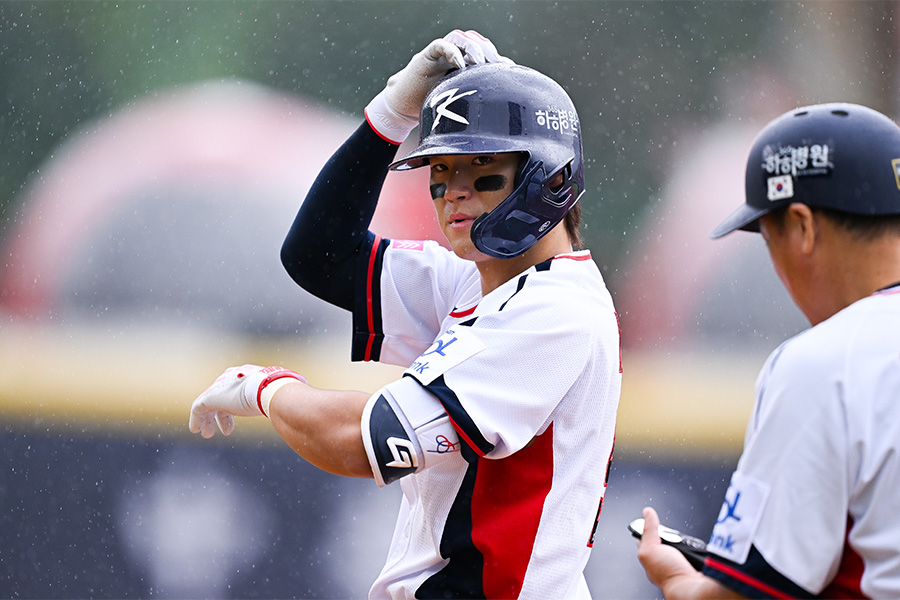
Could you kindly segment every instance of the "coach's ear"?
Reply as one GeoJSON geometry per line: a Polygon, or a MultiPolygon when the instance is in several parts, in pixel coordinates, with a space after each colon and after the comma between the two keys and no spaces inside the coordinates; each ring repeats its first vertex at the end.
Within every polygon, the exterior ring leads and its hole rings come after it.
{"type": "Polygon", "coordinates": [[[814,213],[810,207],[805,204],[796,202],[789,205],[786,211],[784,222],[785,230],[788,234],[792,249],[805,257],[811,256],[815,250],[820,230],[814,213]]]}

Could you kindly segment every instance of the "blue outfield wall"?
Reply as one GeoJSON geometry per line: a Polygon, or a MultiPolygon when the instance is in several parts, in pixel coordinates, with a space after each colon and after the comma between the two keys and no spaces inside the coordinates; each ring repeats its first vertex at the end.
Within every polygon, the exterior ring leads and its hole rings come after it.
{"type": "MultiPolygon", "coordinates": [[[[119,431],[66,428],[48,429],[7,423],[0,434],[3,461],[0,476],[0,597],[15,598],[363,598],[382,564],[399,504],[399,485],[380,489],[368,480],[354,480],[326,474],[304,462],[278,440],[266,436],[240,440],[218,437],[212,440],[151,435],[142,440],[119,431]]],[[[704,461],[670,452],[655,455],[626,453],[615,458],[592,557],[585,574],[595,598],[648,598],[658,592],[646,581],[635,556],[635,545],[624,527],[647,503],[657,507],[666,523],[703,537],[709,535],[735,459],[710,456],[704,461]]]]}

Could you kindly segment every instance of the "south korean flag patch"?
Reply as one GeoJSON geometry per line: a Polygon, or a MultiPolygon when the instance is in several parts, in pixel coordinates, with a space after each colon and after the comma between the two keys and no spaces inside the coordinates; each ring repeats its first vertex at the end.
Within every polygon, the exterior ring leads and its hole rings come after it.
{"type": "Polygon", "coordinates": [[[779,176],[771,177],[767,179],[768,187],[768,200],[775,201],[786,199],[794,196],[793,179],[792,175],[783,175],[779,176]]]}

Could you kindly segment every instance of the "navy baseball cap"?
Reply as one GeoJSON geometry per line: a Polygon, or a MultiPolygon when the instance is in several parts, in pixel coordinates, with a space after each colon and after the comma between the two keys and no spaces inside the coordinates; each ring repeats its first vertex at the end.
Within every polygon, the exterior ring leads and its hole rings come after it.
{"type": "Polygon", "coordinates": [[[770,122],[758,135],[752,145],[747,161],[745,180],[745,203],[724,220],[709,236],[715,240],[737,230],[759,232],[759,217],[794,202],[858,215],[879,215],[900,214],[900,127],[883,114],[864,106],[847,103],[829,103],[794,109],[770,122]]]}

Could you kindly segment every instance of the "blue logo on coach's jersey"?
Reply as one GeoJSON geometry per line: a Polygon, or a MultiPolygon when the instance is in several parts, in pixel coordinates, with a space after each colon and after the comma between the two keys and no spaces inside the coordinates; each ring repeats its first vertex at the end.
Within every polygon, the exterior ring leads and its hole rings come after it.
{"type": "MultiPolygon", "coordinates": [[[[728,492],[725,497],[718,517],[716,523],[722,523],[731,518],[737,521],[741,521],[741,517],[737,516],[736,512],[737,506],[741,496],[741,492],[737,492],[734,497],[733,501],[729,502],[728,492]]],[[[729,492],[731,491],[732,487],[730,484],[729,488],[729,492]]]]}

